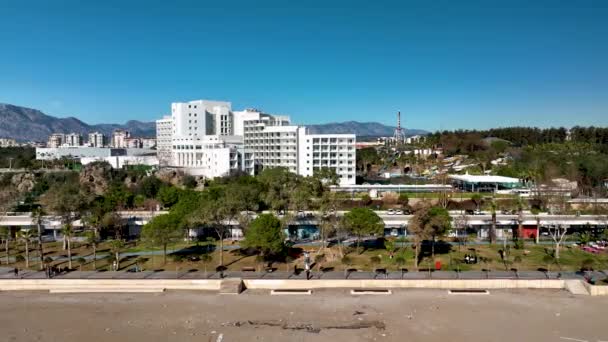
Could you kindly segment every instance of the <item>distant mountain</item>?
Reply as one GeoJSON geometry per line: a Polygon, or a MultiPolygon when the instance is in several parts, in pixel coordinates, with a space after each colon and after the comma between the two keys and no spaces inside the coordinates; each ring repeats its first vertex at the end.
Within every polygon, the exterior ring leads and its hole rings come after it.
{"type": "MultiPolygon", "coordinates": [[[[134,120],[128,121],[124,124],[104,124],[90,125],[73,117],[61,118],[53,117],[35,109],[0,103],[0,138],[13,138],[19,141],[46,141],[51,133],[79,133],[85,135],[91,132],[99,131],[109,136],[116,129],[125,129],[130,131],[133,136],[142,137],[155,137],[155,122],[143,122],[134,120]]],[[[320,134],[329,133],[353,133],[361,137],[392,136],[395,128],[375,122],[364,122],[348,121],[348,122],[307,125],[312,133],[320,134]]],[[[425,134],[430,132],[418,129],[405,129],[406,136],[425,134]]]]}
{"type": "MultiPolygon", "coordinates": [[[[347,121],[347,122],[312,125],[307,125],[309,128],[311,133],[318,134],[327,134],[332,133],[336,134],[347,133],[353,133],[359,136],[393,136],[395,128],[394,126],[389,126],[376,122],[367,122],[347,121]]],[[[405,129],[406,136],[421,135],[428,134],[428,131],[417,129],[405,129]]]]}
{"type": "Polygon", "coordinates": [[[60,118],[53,117],[35,109],[0,103],[0,137],[7,138],[13,138],[19,141],[46,141],[49,135],[53,133],[79,133],[85,135],[91,132],[99,131],[109,136],[116,129],[125,129],[130,131],[133,136],[142,137],[155,137],[155,122],[128,121],[124,124],[106,124],[90,125],[85,123],[74,117],[60,118]]]}

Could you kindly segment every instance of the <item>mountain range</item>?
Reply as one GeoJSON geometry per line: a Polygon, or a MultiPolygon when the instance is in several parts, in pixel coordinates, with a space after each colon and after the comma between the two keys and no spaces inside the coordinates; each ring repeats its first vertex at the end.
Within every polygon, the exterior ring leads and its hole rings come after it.
{"type": "MultiPolygon", "coordinates": [[[[131,120],[123,124],[100,124],[90,125],[74,117],[58,118],[44,113],[38,110],[9,104],[0,104],[0,138],[13,138],[19,141],[46,141],[49,135],[56,133],[79,133],[84,135],[97,131],[109,136],[116,129],[125,129],[131,132],[132,136],[143,137],[155,137],[155,122],[146,122],[131,120]]],[[[347,121],[349,122],[308,125],[311,133],[321,134],[326,133],[354,133],[358,136],[392,136],[395,128],[375,122],[365,122],[347,121]]],[[[426,131],[414,129],[406,129],[406,135],[426,134],[426,131]]]]}

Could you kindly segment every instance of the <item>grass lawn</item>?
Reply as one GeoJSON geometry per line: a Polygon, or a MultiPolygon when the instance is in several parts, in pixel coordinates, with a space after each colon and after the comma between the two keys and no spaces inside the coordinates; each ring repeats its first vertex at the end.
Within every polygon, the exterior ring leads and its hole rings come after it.
{"type": "MultiPolygon", "coordinates": [[[[585,252],[576,247],[562,247],[559,260],[547,260],[546,256],[552,254],[553,245],[538,245],[528,242],[523,249],[510,248],[508,256],[503,260],[500,255],[501,245],[452,246],[438,242],[434,259],[431,255],[429,245],[423,248],[419,268],[434,268],[435,261],[441,261],[442,270],[480,271],[486,269],[497,271],[509,270],[515,268],[521,271],[544,269],[548,268],[552,271],[579,271],[585,262],[591,262],[591,267],[598,270],[608,270],[608,252],[593,254],[585,252]],[[464,263],[464,254],[477,255],[479,263],[473,265],[464,263]]],[[[394,271],[404,268],[414,271],[414,249],[410,246],[395,251],[391,259],[386,249],[365,249],[359,253],[351,248],[347,249],[347,258],[341,258],[337,247],[327,248],[323,253],[325,257],[318,260],[318,247],[307,247],[313,261],[319,261],[314,266],[315,271],[321,267],[330,267],[337,271],[352,268],[369,271],[379,268],[385,268],[394,271]]],[[[209,245],[211,260],[206,263],[200,260],[200,255],[208,252],[206,243],[197,244],[185,242],[168,246],[168,250],[184,250],[183,258],[169,255],[165,264],[162,254],[123,257],[121,261],[121,269],[129,269],[137,264],[145,270],[205,270],[213,271],[219,263],[220,254],[215,245],[209,245]],[[198,257],[197,261],[189,260],[191,256],[198,257]]],[[[255,255],[242,255],[239,250],[225,250],[223,254],[224,264],[229,270],[238,271],[245,267],[253,267],[261,271],[263,265],[255,255]]],[[[73,267],[77,269],[80,265],[78,258],[89,257],[82,266],[82,270],[93,270],[92,249],[85,244],[73,243],[72,253],[73,267]]],[[[294,266],[303,267],[302,249],[291,249],[289,262],[274,262],[271,266],[281,271],[293,270],[294,266]]],[[[108,270],[111,266],[109,245],[102,243],[97,248],[98,258],[104,254],[104,259],[97,259],[97,270],[108,270]]],[[[45,256],[67,256],[67,251],[62,250],[62,242],[44,243],[45,256]]],[[[142,245],[131,244],[121,252],[134,253],[148,251],[161,251],[161,248],[152,249],[142,245]]],[[[35,259],[30,262],[30,269],[38,269],[39,265],[35,245],[30,247],[30,258],[35,259]]],[[[13,246],[10,251],[12,256],[19,254],[24,255],[24,246],[13,246]]],[[[67,266],[67,260],[56,260],[53,265],[63,267],[67,266]]],[[[25,262],[12,263],[10,267],[25,268],[25,262]]]]}

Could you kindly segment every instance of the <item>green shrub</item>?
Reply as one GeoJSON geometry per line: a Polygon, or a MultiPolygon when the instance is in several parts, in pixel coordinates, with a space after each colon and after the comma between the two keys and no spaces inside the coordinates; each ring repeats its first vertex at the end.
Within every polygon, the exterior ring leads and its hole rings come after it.
{"type": "Polygon", "coordinates": [[[406,262],[405,257],[404,257],[400,255],[401,256],[397,256],[394,261],[395,261],[395,265],[396,264],[399,266],[403,266],[406,262]]]}
{"type": "Polygon", "coordinates": [[[16,262],[24,262],[25,260],[24,256],[19,254],[19,256],[18,254],[15,258],[16,262]]]}
{"type": "Polygon", "coordinates": [[[521,250],[525,248],[525,244],[523,239],[518,239],[514,241],[514,248],[518,250],[521,250]]]}
{"type": "Polygon", "coordinates": [[[182,262],[184,260],[184,256],[180,254],[171,254],[170,257],[173,262],[182,262]]]}

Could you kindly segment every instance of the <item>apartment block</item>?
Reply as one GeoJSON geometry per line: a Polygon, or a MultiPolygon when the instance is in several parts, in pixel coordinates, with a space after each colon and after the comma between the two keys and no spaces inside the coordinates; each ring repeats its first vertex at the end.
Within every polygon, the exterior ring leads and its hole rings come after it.
{"type": "Polygon", "coordinates": [[[88,134],[88,146],[93,147],[104,147],[106,142],[105,136],[101,133],[97,132],[93,132],[88,134]]]}
{"type": "Polygon", "coordinates": [[[242,170],[255,176],[265,168],[284,167],[292,172],[307,176],[313,175],[315,171],[324,168],[333,168],[340,178],[340,184],[355,184],[355,146],[356,138],[354,134],[309,134],[305,127],[291,124],[288,116],[268,114],[256,109],[246,109],[242,111],[232,111],[230,102],[200,100],[183,103],[172,103],[171,108],[171,115],[157,121],[157,151],[160,160],[167,160],[165,165],[182,169],[188,173],[212,178],[225,175],[234,170],[242,170]]]}

